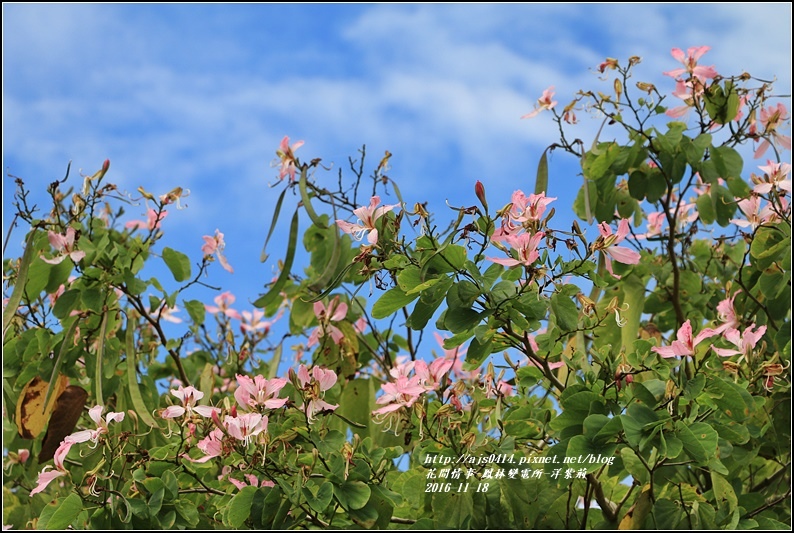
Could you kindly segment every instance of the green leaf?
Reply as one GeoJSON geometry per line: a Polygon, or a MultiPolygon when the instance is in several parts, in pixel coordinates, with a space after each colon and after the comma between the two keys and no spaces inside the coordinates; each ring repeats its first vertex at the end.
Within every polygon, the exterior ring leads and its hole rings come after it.
{"type": "Polygon", "coordinates": [[[72,310],[74,310],[81,299],[81,291],[74,289],[68,289],[58,298],[53,309],[53,315],[57,318],[62,321],[68,317],[72,310]]]}
{"type": "Polygon", "coordinates": [[[572,331],[577,329],[578,325],[578,321],[579,311],[575,304],[570,298],[555,292],[551,298],[551,303],[552,313],[556,320],[557,325],[564,331],[572,331]]]}
{"type": "Polygon", "coordinates": [[[419,296],[419,292],[408,295],[399,287],[394,287],[382,295],[374,304],[372,310],[372,318],[379,319],[385,318],[407,305],[419,296]]]}
{"type": "Polygon", "coordinates": [[[331,502],[334,492],[332,483],[326,481],[318,488],[316,495],[312,495],[310,490],[304,486],[303,492],[311,508],[318,513],[323,513],[331,502]]]}
{"type": "Polygon", "coordinates": [[[716,456],[718,437],[717,432],[709,425],[703,422],[699,422],[689,425],[680,420],[676,422],[676,432],[677,436],[681,441],[686,452],[693,460],[700,464],[708,463],[709,459],[716,456]]]}
{"type": "Polygon", "coordinates": [[[655,529],[662,530],[674,530],[683,518],[684,512],[680,503],[665,499],[660,499],[655,502],[652,513],[655,529]]]}
{"type": "Polygon", "coordinates": [[[278,298],[290,275],[295,255],[298,233],[299,212],[296,208],[291,222],[288,240],[288,246],[286,255],[282,269],[276,281],[266,293],[254,302],[254,306],[260,308],[266,307],[278,298]]]}
{"type": "Polygon", "coordinates": [[[471,342],[466,357],[466,361],[474,366],[480,366],[487,357],[491,354],[492,344],[493,344],[491,340],[485,342],[481,342],[475,337],[471,342]]]}
{"type": "Polygon", "coordinates": [[[355,426],[350,427],[353,432],[364,438],[369,435],[369,427],[371,420],[371,404],[374,400],[372,396],[372,384],[370,379],[353,379],[346,384],[343,389],[339,401],[339,406],[336,412],[346,419],[358,425],[366,426],[362,428],[355,426]]]}
{"type": "Polygon", "coordinates": [[[196,504],[186,499],[179,499],[174,502],[175,510],[191,527],[195,527],[198,523],[200,519],[199,512],[196,504]]]}
{"type": "Polygon", "coordinates": [[[632,347],[636,339],[645,300],[645,283],[636,275],[623,276],[622,284],[623,294],[623,300],[622,305],[627,309],[621,313],[623,318],[626,322],[621,329],[621,343],[623,349],[628,350],[632,347]]]}
{"type": "Polygon", "coordinates": [[[273,214],[270,226],[262,251],[260,255],[260,262],[266,262],[268,255],[266,252],[267,246],[271,237],[274,232],[278,219],[282,205],[285,194],[288,188],[284,188],[281,192],[277,200],[273,214]]]}
{"type": "Polygon", "coordinates": [[[443,278],[432,278],[428,280],[423,279],[421,270],[417,267],[412,265],[406,268],[398,275],[397,280],[398,285],[402,291],[406,293],[407,297],[415,293],[423,291],[439,282],[443,278]]]}
{"type": "Polygon", "coordinates": [[[505,416],[503,423],[504,430],[507,434],[515,437],[518,439],[537,439],[542,438],[545,432],[543,422],[531,418],[534,414],[533,408],[529,406],[524,406],[517,409],[511,409],[505,416]]]}
{"type": "Polygon", "coordinates": [[[715,209],[717,223],[723,227],[727,227],[730,223],[731,218],[734,216],[737,206],[735,199],[728,189],[718,184],[712,184],[711,189],[711,193],[715,209]]]}
{"type": "Polygon", "coordinates": [[[366,484],[360,481],[346,481],[339,484],[334,484],[334,493],[337,499],[344,509],[351,510],[360,509],[366,505],[371,493],[370,487],[366,484]]]}
{"type": "Polygon", "coordinates": [[[753,241],[750,247],[750,254],[753,259],[756,266],[760,271],[770,267],[774,262],[779,261],[785,256],[790,254],[790,236],[787,231],[783,231],[785,227],[783,224],[775,227],[761,226],[756,232],[753,241]]]}
{"type": "Polygon", "coordinates": [[[732,485],[721,475],[711,470],[710,474],[715,498],[719,506],[722,507],[722,505],[727,504],[729,512],[732,512],[737,508],[738,500],[732,485]]]}
{"type": "Polygon", "coordinates": [[[323,220],[319,217],[312,206],[310,197],[307,188],[307,170],[305,167],[301,169],[299,181],[299,187],[302,203],[313,224],[325,229],[327,226],[323,220]]]}
{"type": "MultiPolygon", "coordinates": [[[[470,493],[466,492],[452,492],[446,493],[442,492],[432,493],[431,504],[436,529],[469,529],[473,508],[473,501],[470,493]]],[[[496,488],[496,482],[493,487],[496,488]]]]}
{"type": "Polygon", "coordinates": [[[204,303],[198,300],[191,300],[185,301],[183,303],[191,319],[195,325],[199,326],[203,324],[205,320],[206,316],[206,309],[204,303]]]}
{"type": "Polygon", "coordinates": [[[716,216],[713,197],[709,194],[701,194],[696,201],[697,211],[699,215],[699,219],[705,224],[711,224],[716,220],[716,216]]]}
{"type": "Polygon", "coordinates": [[[659,420],[655,411],[641,403],[632,403],[629,407],[624,415],[621,415],[622,423],[627,442],[637,449],[646,437],[651,433],[654,424],[659,420]]]}
{"type": "Polygon", "coordinates": [[[137,379],[136,356],[134,345],[134,339],[135,325],[128,318],[125,340],[126,363],[127,387],[135,412],[140,420],[150,427],[159,429],[159,426],[152,416],[143,399],[137,379]]]}
{"type": "Polygon", "coordinates": [[[191,276],[191,266],[189,258],[184,254],[168,247],[163,249],[162,257],[164,261],[174,277],[175,281],[180,282],[188,280],[191,276]]]}
{"type": "Polygon", "coordinates": [[[59,499],[49,504],[43,509],[37,525],[37,529],[52,530],[64,530],[75,521],[83,509],[83,504],[81,499],[78,495],[73,493],[63,499],[59,499]]]}
{"type": "Polygon", "coordinates": [[[241,489],[232,499],[227,506],[224,518],[225,525],[236,529],[241,527],[245,521],[250,515],[254,494],[260,489],[252,486],[246,486],[241,489]]]}
{"type": "Polygon", "coordinates": [[[548,147],[543,152],[538,164],[535,188],[535,194],[538,195],[542,193],[546,193],[548,190],[548,164],[547,157],[548,147]]]}
{"type": "Polygon", "coordinates": [[[710,151],[710,156],[714,162],[715,168],[720,177],[727,180],[729,178],[742,178],[743,158],[735,149],[728,146],[713,147],[710,151]]]}
{"type": "Polygon", "coordinates": [[[3,311],[3,340],[12,319],[16,312],[23,296],[31,263],[37,250],[33,243],[37,233],[36,231],[31,231],[28,236],[22,258],[21,258],[16,281],[14,288],[8,302],[3,311]]]}
{"type": "Polygon", "coordinates": [[[576,435],[569,440],[566,456],[582,463],[569,463],[576,465],[571,468],[585,468],[589,474],[601,468],[604,464],[600,459],[613,457],[618,444],[597,444],[592,441],[585,435],[576,435]]]}

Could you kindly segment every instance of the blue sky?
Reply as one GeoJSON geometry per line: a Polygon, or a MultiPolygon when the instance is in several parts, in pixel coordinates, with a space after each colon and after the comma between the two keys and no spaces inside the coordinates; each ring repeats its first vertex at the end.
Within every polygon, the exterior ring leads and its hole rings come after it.
{"type": "MultiPolygon", "coordinates": [[[[24,179],[40,205],[46,205],[45,185],[63,176],[67,163],[90,175],[109,157],[112,167],[107,179],[132,193],[140,186],[159,195],[179,186],[192,190],[185,210],[172,210],[163,225],[167,244],[200,259],[201,236],[219,229],[226,234],[228,259],[237,271],[232,276],[215,264],[208,282],[236,293],[241,311],[261,293],[285,247],[277,236],[271,246],[271,262],[258,260],[278,190],[267,187],[276,181],[277,169],[269,167],[282,136],[307,142],[296,154],[306,160],[317,157],[337,168],[366,143],[372,169],[387,148],[393,155],[389,175],[398,182],[407,203],[425,201],[444,218],[445,203],[473,205],[475,180],[484,181],[492,205],[507,203],[513,189],[531,190],[540,152],[558,137],[549,115],[521,121],[545,88],[554,84],[561,107],[581,88],[599,88],[595,67],[606,57],[642,56],[638,79],[655,83],[664,92],[673,92],[674,82],[660,73],[679,66],[670,55],[671,47],[712,46],[701,62],[729,75],[747,71],[766,80],[777,76],[777,94],[791,95],[791,4],[687,4],[665,5],[572,4],[449,5],[371,4],[320,5],[230,4],[169,5],[149,4],[3,4],[3,170],[24,179]]],[[[568,208],[581,183],[574,160],[556,153],[551,160],[550,196],[557,196],[558,228],[570,227],[568,208]]],[[[600,123],[581,112],[576,136],[590,144],[600,123]]],[[[13,180],[3,176],[3,239],[8,229],[13,180]]],[[[17,254],[25,233],[18,229],[11,236],[8,254],[17,254]]],[[[143,219],[144,207],[128,206],[128,219],[143,219]]],[[[194,294],[209,302],[212,293],[194,294]]],[[[317,179],[336,179],[330,172],[317,179]]]]}

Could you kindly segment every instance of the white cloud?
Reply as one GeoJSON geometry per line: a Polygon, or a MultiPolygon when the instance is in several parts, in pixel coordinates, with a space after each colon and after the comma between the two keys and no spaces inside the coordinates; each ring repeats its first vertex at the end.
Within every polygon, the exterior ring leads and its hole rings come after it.
{"type": "MultiPolygon", "coordinates": [[[[393,177],[401,179],[405,195],[462,199],[475,179],[490,179],[489,194],[506,194],[518,187],[529,188],[540,151],[557,138],[556,127],[547,116],[521,121],[545,87],[555,85],[560,107],[579,89],[598,86],[592,69],[606,56],[642,55],[639,78],[674,86],[660,72],[676,67],[668,49],[709,43],[713,49],[703,60],[724,72],[749,71],[766,77],[776,73],[783,84],[790,85],[790,7],[775,5],[476,5],[367,5],[354,20],[344,15],[325,24],[345,44],[333,49],[307,32],[302,47],[266,49],[281,36],[249,43],[254,34],[239,11],[210,21],[203,10],[192,19],[176,5],[162,8],[172,17],[153,17],[154,6],[4,6],[5,81],[4,94],[4,154],[12,172],[47,182],[72,159],[89,173],[110,156],[116,180],[131,191],[141,184],[156,193],[179,185],[193,189],[188,208],[167,223],[209,233],[219,226],[232,240],[235,226],[254,233],[259,247],[275,196],[266,186],[277,173],[268,166],[283,134],[308,141],[298,154],[343,167],[361,143],[367,142],[373,166],[384,149],[393,151],[393,177]],[[788,21],[789,27],[769,32],[769,21],[788,21]],[[292,57],[296,66],[273,73],[272,65],[289,65],[292,57]]],[[[558,179],[578,185],[575,163],[561,154],[553,162],[563,173],[558,179]]],[[[575,134],[589,143],[600,123],[585,120],[575,134]]],[[[273,6],[255,6],[264,17],[273,6]]]]}

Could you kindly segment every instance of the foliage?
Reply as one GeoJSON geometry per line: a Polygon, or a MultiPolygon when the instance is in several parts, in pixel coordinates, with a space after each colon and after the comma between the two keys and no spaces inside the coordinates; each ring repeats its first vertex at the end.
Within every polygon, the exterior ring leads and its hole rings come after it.
{"type": "Polygon", "coordinates": [[[161,197],[139,189],[148,220],[123,223],[123,205],[132,201],[107,182],[108,161],[75,192],[64,190],[68,177],[49,186],[53,209],[43,217],[34,216],[23,181],[18,180],[17,217],[31,226],[22,258],[4,260],[6,307],[3,314],[4,522],[18,528],[369,528],[790,528],[791,183],[779,150],[791,147],[781,130],[789,117],[782,104],[771,105],[772,85],[749,76],[721,77],[710,67],[697,66],[703,47],[672,53],[686,68],[669,72],[685,105],[672,109],[654,85],[630,82],[641,59],[607,60],[599,67],[610,92],[582,91],[559,112],[549,88],[527,118],[551,114],[562,135],[542,156],[534,193],[488,200],[484,184],[476,183],[471,206],[453,207],[453,220],[443,228],[419,201],[410,208],[388,175],[388,152],[368,177],[364,151],[331,181],[318,158],[303,163],[286,137],[277,150],[281,191],[263,253],[293,189],[300,198],[290,223],[281,271],[256,301],[257,310],[238,312],[229,292],[207,305],[191,296],[216,261],[229,272],[222,233],[204,237],[201,260],[160,244],[164,219],[187,193],[178,187],[161,197]],[[581,162],[583,184],[573,208],[583,223],[555,229],[546,154],[553,149],[567,152],[581,162]],[[602,118],[602,130],[589,147],[571,135],[576,110],[602,118]],[[740,151],[753,143],[759,158],[771,148],[776,155],[756,175],[740,151]],[[189,335],[175,336],[167,325],[179,307],[187,311],[189,335]],[[164,264],[171,278],[147,277],[146,264],[164,264]],[[397,204],[382,205],[378,189],[398,197],[397,204]],[[431,329],[440,344],[431,358],[431,329]],[[301,219],[311,222],[299,241],[301,219]]]}

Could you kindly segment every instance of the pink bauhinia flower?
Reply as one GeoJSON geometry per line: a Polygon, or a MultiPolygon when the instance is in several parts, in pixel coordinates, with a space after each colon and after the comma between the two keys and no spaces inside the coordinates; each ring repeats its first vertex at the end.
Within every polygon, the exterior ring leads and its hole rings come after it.
{"type": "Polygon", "coordinates": [[[230,307],[236,300],[236,297],[229,291],[225,291],[214,298],[215,306],[205,305],[205,310],[210,313],[215,314],[220,313],[237,320],[243,319],[240,313],[230,307]]]}
{"type": "Polygon", "coordinates": [[[48,470],[53,468],[47,464],[39,474],[37,481],[37,485],[30,493],[30,497],[43,491],[53,480],[66,475],[66,471],[62,470],[48,470]]]}
{"type": "Polygon", "coordinates": [[[255,308],[252,312],[244,311],[241,314],[241,323],[240,328],[243,333],[253,333],[260,331],[266,335],[270,330],[274,322],[280,317],[283,312],[283,308],[279,313],[272,321],[264,321],[264,312],[255,308]]]}
{"type": "MultiPolygon", "coordinates": [[[[95,444],[97,443],[101,435],[108,433],[108,424],[111,422],[121,422],[125,417],[124,412],[109,412],[104,419],[102,416],[103,406],[99,405],[92,407],[89,411],[89,417],[94,421],[97,426],[96,430],[85,430],[74,433],[65,438],[64,442],[72,444],[85,442],[89,440],[95,444]]],[[[66,453],[62,453],[62,457],[65,457],[66,453]]],[[[56,455],[59,453],[56,450],[56,455]]],[[[66,450],[68,454],[68,447],[66,450]]]]}
{"type": "Polygon", "coordinates": [[[163,302],[160,308],[156,313],[160,319],[173,323],[177,324],[182,323],[182,319],[173,315],[181,310],[176,306],[171,307],[167,305],[163,302]]]}
{"type": "Polygon", "coordinates": [[[676,88],[672,95],[683,100],[684,105],[679,107],[668,109],[665,114],[673,118],[684,118],[689,112],[703,93],[703,87],[701,83],[694,84],[690,81],[677,80],[676,84],[676,88]]]}
{"type": "Polygon", "coordinates": [[[757,194],[753,193],[750,197],[743,199],[737,199],[737,204],[741,212],[745,215],[746,219],[731,219],[730,222],[740,227],[745,228],[749,227],[754,230],[759,226],[765,223],[777,220],[778,216],[771,203],[766,203],[762,208],[761,203],[761,199],[757,194]]]}
{"type": "Polygon", "coordinates": [[[554,96],[554,85],[549,87],[543,91],[542,96],[537,101],[534,111],[520,117],[522,119],[532,118],[544,110],[550,110],[556,106],[557,101],[552,100],[554,96]]]}
{"type": "Polygon", "coordinates": [[[379,196],[372,196],[369,207],[359,207],[352,212],[359,218],[361,224],[356,224],[350,223],[343,220],[336,220],[337,226],[344,232],[351,235],[358,240],[362,240],[365,233],[369,232],[367,239],[370,245],[376,245],[378,238],[378,230],[375,226],[375,222],[386,213],[399,206],[399,204],[379,206],[381,200],[379,196]]]}
{"type": "Polygon", "coordinates": [[[787,150],[791,150],[791,138],[776,131],[782,127],[789,118],[787,109],[784,104],[778,103],[777,105],[768,107],[760,111],[760,122],[763,128],[763,132],[759,134],[763,140],[754,154],[755,159],[761,158],[764,154],[773,144],[787,150]]]}
{"type": "Polygon", "coordinates": [[[235,479],[231,477],[228,477],[228,481],[232,483],[235,487],[241,490],[247,486],[262,487],[271,487],[275,486],[274,482],[269,480],[264,480],[260,483],[258,479],[255,475],[251,474],[245,474],[244,476],[248,483],[243,482],[235,479]]]}
{"type": "Polygon", "coordinates": [[[243,441],[244,445],[248,445],[252,439],[261,433],[266,433],[268,422],[268,416],[263,416],[259,413],[245,413],[235,417],[229,416],[225,416],[224,423],[230,436],[239,440],[243,441]]]}
{"type": "Polygon", "coordinates": [[[309,424],[314,421],[314,414],[327,410],[334,411],[339,405],[333,405],[328,403],[323,400],[323,393],[331,388],[337,381],[337,374],[332,370],[322,368],[318,366],[313,366],[311,375],[306,366],[301,364],[297,373],[298,382],[305,395],[305,399],[310,400],[305,404],[300,406],[299,409],[305,410],[309,424]]]}
{"type": "Polygon", "coordinates": [[[163,211],[158,214],[158,212],[150,207],[147,211],[147,220],[133,220],[129,221],[125,224],[125,228],[134,230],[139,229],[150,230],[159,229],[161,225],[161,221],[168,215],[167,211],[163,211]]]}
{"type": "Polygon", "coordinates": [[[426,388],[420,383],[420,377],[416,375],[410,378],[403,376],[399,377],[396,381],[382,384],[381,388],[384,393],[376,401],[377,404],[385,406],[374,411],[372,415],[385,415],[404,407],[410,407],[419,399],[422,394],[426,392],[426,388]]]}
{"type": "Polygon", "coordinates": [[[519,259],[511,258],[496,258],[486,257],[490,261],[510,267],[520,264],[527,266],[531,266],[540,256],[537,247],[544,236],[545,232],[540,231],[532,235],[525,233],[518,235],[507,235],[502,239],[509,244],[517,253],[519,259]]]}
{"type": "Polygon", "coordinates": [[[214,237],[206,235],[202,237],[204,241],[204,245],[202,245],[201,249],[206,259],[210,259],[214,255],[215,255],[223,268],[230,273],[234,273],[234,269],[228,262],[223,253],[225,246],[224,234],[217,229],[216,228],[214,237]]]}
{"type": "Polygon", "coordinates": [[[55,265],[59,264],[68,256],[73,262],[77,263],[85,257],[85,252],[74,249],[76,233],[73,227],[68,227],[64,235],[59,234],[48,230],[48,239],[52,247],[56,249],[60,254],[50,259],[46,259],[42,255],[41,258],[46,263],[55,265]]]}
{"type": "Polygon", "coordinates": [[[234,393],[234,396],[240,406],[245,409],[255,409],[262,407],[269,409],[276,409],[285,405],[288,400],[287,398],[278,398],[279,391],[286,385],[287,380],[282,378],[275,378],[268,380],[260,375],[255,376],[253,379],[247,376],[236,374],[238,386],[234,393]]]}
{"type": "Polygon", "coordinates": [[[297,159],[293,153],[304,144],[304,141],[297,141],[290,146],[289,141],[289,137],[285,136],[282,140],[276,152],[277,155],[280,160],[280,167],[279,180],[283,180],[287,176],[289,176],[291,182],[295,180],[295,176],[297,168],[297,159]]]}
{"type": "Polygon", "coordinates": [[[766,326],[761,326],[757,328],[754,323],[741,332],[737,329],[729,329],[722,335],[726,340],[738,348],[739,350],[719,348],[712,345],[712,348],[719,356],[728,357],[735,355],[741,355],[749,357],[760,339],[761,339],[766,331],[766,326]]]}
{"type": "Polygon", "coordinates": [[[162,412],[161,417],[166,419],[180,417],[186,414],[190,418],[194,412],[204,417],[211,417],[213,412],[220,412],[220,409],[214,407],[195,404],[204,397],[204,393],[191,386],[179,386],[177,390],[171,390],[171,394],[181,401],[183,405],[173,405],[168,407],[162,412]]]}
{"type": "Polygon", "coordinates": [[[440,387],[443,376],[452,369],[454,362],[445,358],[436,358],[428,365],[425,361],[421,360],[416,361],[415,370],[415,375],[419,377],[419,382],[424,386],[427,391],[437,390],[440,387]]]}
{"type": "Polygon", "coordinates": [[[708,67],[704,66],[699,66],[697,63],[700,57],[710,50],[710,46],[701,46],[699,47],[692,47],[688,48],[686,55],[680,48],[672,48],[671,54],[674,58],[683,64],[685,68],[680,68],[665,72],[663,74],[674,78],[678,78],[684,74],[688,73],[699,80],[703,83],[708,79],[719,76],[713,66],[708,67]]]}
{"type": "Polygon", "coordinates": [[[651,350],[656,353],[665,358],[690,356],[694,356],[698,344],[704,340],[718,334],[712,329],[706,328],[697,335],[693,337],[693,332],[690,320],[687,320],[678,331],[676,339],[671,346],[663,347],[652,347],[651,350]]]}
{"type": "Polygon", "coordinates": [[[346,317],[348,310],[348,306],[345,302],[340,302],[337,295],[329,304],[327,308],[321,301],[315,302],[313,306],[314,312],[320,325],[312,331],[308,340],[307,345],[309,347],[313,346],[319,342],[319,338],[326,335],[330,335],[335,344],[339,344],[344,337],[343,332],[331,323],[341,321],[346,317]]]}
{"type": "Polygon", "coordinates": [[[767,160],[767,166],[758,166],[764,173],[764,177],[759,177],[752,173],[751,178],[755,184],[753,191],[760,194],[766,194],[774,190],[782,190],[791,193],[792,189],[792,181],[787,177],[791,171],[791,165],[787,163],[777,163],[771,160],[767,160]]]}
{"type": "Polygon", "coordinates": [[[472,371],[463,370],[463,364],[465,360],[467,349],[460,346],[457,346],[451,349],[444,348],[444,344],[445,338],[441,336],[438,332],[434,332],[435,339],[441,347],[444,353],[443,359],[453,362],[451,369],[455,376],[460,379],[469,380],[474,380],[478,378],[480,370],[476,369],[472,371]]]}
{"type": "Polygon", "coordinates": [[[196,463],[204,463],[215,457],[221,456],[223,452],[223,448],[222,441],[225,433],[220,428],[216,428],[211,431],[209,435],[197,443],[196,447],[206,455],[198,459],[194,459],[186,457],[189,460],[196,463]]]}
{"type": "Polygon", "coordinates": [[[617,246],[615,245],[623,241],[629,232],[629,219],[621,219],[619,223],[617,233],[613,234],[612,230],[608,223],[604,222],[598,226],[601,235],[593,245],[593,251],[600,250],[606,253],[605,260],[605,265],[608,272],[618,280],[621,276],[614,274],[612,267],[612,259],[624,264],[638,264],[641,258],[640,254],[634,250],[624,247],[617,246]]]}
{"type": "Polygon", "coordinates": [[[736,296],[741,291],[737,291],[734,295],[722,300],[717,306],[717,317],[723,324],[714,329],[714,332],[720,334],[729,329],[735,329],[740,325],[734,306],[734,300],[736,296]]]}

